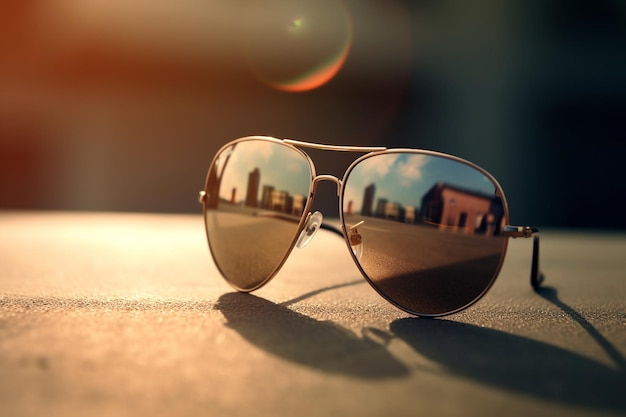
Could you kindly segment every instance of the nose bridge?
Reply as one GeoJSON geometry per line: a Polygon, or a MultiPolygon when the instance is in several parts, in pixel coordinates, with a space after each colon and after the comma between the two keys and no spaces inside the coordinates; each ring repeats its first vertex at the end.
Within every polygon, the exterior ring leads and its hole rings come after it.
{"type": "Polygon", "coordinates": [[[334,182],[337,186],[337,196],[339,196],[341,187],[341,181],[338,177],[331,175],[323,174],[325,175],[320,175],[316,176],[313,180],[313,192],[315,192],[318,183],[323,181],[327,181],[334,182]]]}

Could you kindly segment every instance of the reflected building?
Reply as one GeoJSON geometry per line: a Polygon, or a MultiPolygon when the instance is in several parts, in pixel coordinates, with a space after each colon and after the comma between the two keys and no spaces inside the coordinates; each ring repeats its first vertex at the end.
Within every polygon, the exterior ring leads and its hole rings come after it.
{"type": "Polygon", "coordinates": [[[267,190],[270,203],[268,207],[262,207],[270,210],[287,214],[296,215],[301,215],[306,204],[306,198],[302,195],[298,194],[296,195],[292,195],[287,191],[279,191],[270,186],[267,190]]]}
{"type": "Polygon", "coordinates": [[[281,212],[287,213],[291,211],[292,204],[292,200],[288,192],[284,191],[278,191],[274,190],[271,195],[271,210],[281,212]]]}
{"type": "Polygon", "coordinates": [[[499,234],[504,220],[504,209],[502,201],[499,197],[472,191],[444,183],[437,183],[422,197],[421,218],[426,223],[436,225],[441,229],[447,229],[460,230],[466,233],[474,233],[490,235],[499,234]]]}
{"type": "MultiPolygon", "coordinates": [[[[377,206],[377,211],[376,216],[387,220],[392,220],[400,222],[407,222],[407,208],[400,203],[396,202],[390,202],[385,199],[380,199],[377,206]]],[[[411,220],[410,222],[413,223],[414,221],[414,208],[411,206],[408,207],[413,211],[410,216],[411,220]]]]}
{"type": "Polygon", "coordinates": [[[353,214],[353,201],[351,200],[347,202],[346,214],[351,215],[353,214]]]}
{"type": "MultiPolygon", "coordinates": [[[[385,198],[379,198],[376,202],[375,208],[373,211],[375,192],[375,184],[373,183],[364,188],[363,197],[363,204],[361,208],[361,215],[381,218],[391,220],[413,223],[415,223],[416,217],[416,210],[414,206],[410,206],[404,207],[401,203],[395,202],[389,202],[389,200],[385,198]]],[[[348,214],[352,214],[352,201],[349,201],[347,210],[348,214]]]]}
{"type": "Polygon", "coordinates": [[[436,226],[441,229],[461,231],[470,234],[496,235],[500,234],[505,220],[504,215],[504,207],[500,197],[479,192],[445,183],[440,182],[431,187],[421,199],[421,208],[414,205],[406,205],[396,202],[391,202],[386,198],[378,198],[373,212],[372,210],[375,186],[372,184],[364,189],[363,206],[361,210],[361,215],[369,215],[378,218],[411,224],[428,224],[436,226]]]}
{"type": "Polygon", "coordinates": [[[303,213],[306,203],[306,198],[302,195],[294,195],[292,198],[292,207],[291,214],[296,215],[300,215],[303,213]]]}
{"type": "Polygon", "coordinates": [[[386,208],[388,201],[386,198],[379,198],[376,205],[376,209],[374,213],[375,216],[381,218],[385,218],[385,214],[386,208]]]}
{"type": "Polygon", "coordinates": [[[248,178],[247,191],[246,196],[245,205],[249,207],[257,207],[258,203],[257,199],[260,182],[260,172],[259,168],[255,168],[254,170],[250,172],[248,178]]]}
{"type": "MultiPolygon", "coordinates": [[[[261,196],[259,206],[262,209],[293,215],[301,215],[306,205],[306,199],[304,195],[292,195],[287,191],[281,190],[277,190],[275,186],[264,184],[261,189],[261,196]]],[[[255,179],[251,172],[250,181],[255,179]]],[[[257,183],[256,189],[258,190],[259,186],[257,183]]],[[[248,189],[250,190],[250,184],[248,184],[248,189]]]]}
{"type": "Polygon", "coordinates": [[[383,215],[385,219],[398,220],[399,220],[400,214],[400,205],[399,203],[395,203],[387,202],[384,206],[384,211],[383,215]]]}
{"type": "Polygon", "coordinates": [[[416,208],[413,206],[408,205],[404,207],[404,221],[407,223],[411,223],[411,224],[415,223],[416,219],[416,208]]]}
{"type": "Polygon", "coordinates": [[[363,202],[361,209],[361,214],[364,216],[372,216],[372,208],[374,200],[375,194],[375,185],[376,184],[372,183],[364,189],[364,193],[363,202]]]}
{"type": "Polygon", "coordinates": [[[272,193],[273,193],[275,189],[276,188],[270,185],[263,185],[262,191],[261,204],[261,208],[271,210],[272,208],[272,193]]]}

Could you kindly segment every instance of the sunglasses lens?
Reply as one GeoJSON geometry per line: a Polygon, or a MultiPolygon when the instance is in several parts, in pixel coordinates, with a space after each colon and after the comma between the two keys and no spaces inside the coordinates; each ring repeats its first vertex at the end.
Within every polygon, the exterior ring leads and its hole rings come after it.
{"type": "Polygon", "coordinates": [[[344,181],[343,208],[343,220],[355,261],[376,290],[393,303],[407,311],[420,315],[444,315],[463,309],[479,299],[495,280],[505,253],[507,241],[500,233],[508,218],[501,190],[495,181],[485,172],[460,160],[423,153],[385,153],[363,159],[351,168],[344,181]]]}
{"type": "Polygon", "coordinates": [[[312,173],[308,159],[294,148],[270,141],[250,139],[237,142],[222,149],[215,158],[210,168],[205,190],[206,194],[204,217],[209,244],[215,263],[227,281],[236,288],[243,291],[253,290],[267,282],[278,270],[293,247],[299,223],[305,208],[310,189],[312,173]]]}

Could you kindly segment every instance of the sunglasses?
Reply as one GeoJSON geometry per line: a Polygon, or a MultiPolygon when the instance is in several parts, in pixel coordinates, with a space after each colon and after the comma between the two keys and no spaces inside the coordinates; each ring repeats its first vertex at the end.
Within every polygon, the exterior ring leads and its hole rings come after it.
{"type": "Polygon", "coordinates": [[[503,264],[509,237],[534,237],[530,284],[537,290],[544,276],[539,273],[539,232],[535,228],[509,225],[508,207],[501,186],[487,171],[465,160],[446,154],[423,150],[325,145],[259,136],[250,136],[228,143],[219,150],[210,165],[204,189],[200,194],[207,238],[215,264],[226,281],[238,291],[249,292],[260,288],[276,275],[294,247],[303,248],[321,227],[343,236],[353,260],[364,277],[379,294],[401,310],[417,316],[441,316],[461,311],[479,300],[493,284],[503,264]],[[331,175],[317,175],[312,161],[302,148],[360,153],[341,179],[331,175]],[[321,212],[310,212],[317,186],[322,180],[337,183],[339,202],[339,227],[324,223],[321,212]]]}

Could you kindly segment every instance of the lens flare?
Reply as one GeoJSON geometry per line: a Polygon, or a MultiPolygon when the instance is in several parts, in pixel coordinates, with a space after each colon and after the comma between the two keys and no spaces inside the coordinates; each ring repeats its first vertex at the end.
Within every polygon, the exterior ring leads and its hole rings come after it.
{"type": "Polygon", "coordinates": [[[285,0],[263,5],[262,9],[253,8],[248,12],[242,38],[244,55],[250,70],[259,80],[276,89],[288,92],[302,92],[317,88],[325,84],[335,76],[343,66],[348,56],[352,44],[353,30],[352,20],[347,9],[341,1],[285,0]]]}

